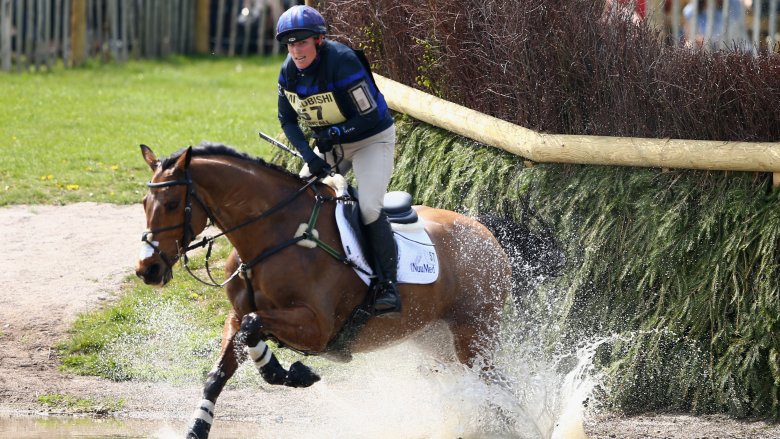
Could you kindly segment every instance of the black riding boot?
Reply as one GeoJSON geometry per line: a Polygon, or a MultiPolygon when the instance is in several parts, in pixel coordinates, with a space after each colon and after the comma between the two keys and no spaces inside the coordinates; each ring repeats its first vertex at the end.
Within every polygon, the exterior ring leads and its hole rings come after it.
{"type": "Polygon", "coordinates": [[[370,248],[376,262],[378,281],[374,305],[375,315],[399,314],[401,309],[400,297],[396,286],[398,257],[396,244],[390,224],[385,214],[381,213],[379,218],[373,223],[366,225],[367,234],[370,248]]]}

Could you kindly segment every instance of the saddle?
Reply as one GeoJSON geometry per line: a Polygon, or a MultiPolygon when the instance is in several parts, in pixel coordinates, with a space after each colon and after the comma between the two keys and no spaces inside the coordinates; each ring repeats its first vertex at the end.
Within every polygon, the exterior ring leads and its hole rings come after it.
{"type": "MultiPolygon", "coordinates": [[[[417,213],[412,207],[412,197],[409,193],[402,191],[393,191],[385,194],[383,211],[387,217],[391,224],[411,224],[416,223],[419,219],[417,213]]],[[[347,189],[348,194],[354,201],[344,203],[344,216],[352,230],[356,231],[356,237],[364,254],[369,254],[369,250],[365,233],[364,226],[360,218],[360,214],[358,196],[358,190],[350,185],[347,189]]]]}

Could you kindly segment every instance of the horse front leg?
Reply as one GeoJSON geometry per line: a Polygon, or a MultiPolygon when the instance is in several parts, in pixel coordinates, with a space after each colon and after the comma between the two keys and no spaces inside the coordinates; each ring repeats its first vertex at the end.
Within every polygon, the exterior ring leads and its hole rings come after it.
{"type": "Polygon", "coordinates": [[[240,343],[245,345],[247,353],[254,362],[257,369],[266,382],[273,385],[283,385],[291,387],[308,387],[320,380],[319,376],[301,362],[297,361],[291,365],[289,370],[285,370],[264,340],[263,331],[264,327],[262,319],[255,313],[251,313],[244,316],[242,320],[240,330],[236,337],[240,343]]]}
{"type": "Polygon", "coordinates": [[[238,361],[236,357],[235,336],[239,327],[239,320],[232,310],[225,322],[222,336],[220,356],[214,367],[208,374],[203,389],[203,398],[197,406],[193,414],[187,432],[186,439],[207,439],[213,420],[215,403],[226,383],[233,375],[238,367],[238,361]]]}

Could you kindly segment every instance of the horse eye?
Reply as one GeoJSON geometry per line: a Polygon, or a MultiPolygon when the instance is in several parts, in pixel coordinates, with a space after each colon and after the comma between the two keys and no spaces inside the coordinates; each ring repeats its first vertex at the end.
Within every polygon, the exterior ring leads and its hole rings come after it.
{"type": "Polygon", "coordinates": [[[179,205],[179,201],[177,200],[173,201],[167,202],[165,204],[165,209],[168,211],[173,211],[177,209],[179,205]]]}

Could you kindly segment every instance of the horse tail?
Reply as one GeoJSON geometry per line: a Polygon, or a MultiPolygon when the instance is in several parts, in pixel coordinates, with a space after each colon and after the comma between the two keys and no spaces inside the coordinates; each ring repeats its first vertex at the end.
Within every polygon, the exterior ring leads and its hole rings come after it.
{"type": "Polygon", "coordinates": [[[558,276],[562,272],[566,262],[565,254],[560,243],[549,226],[530,206],[526,201],[523,206],[522,219],[520,223],[509,217],[492,215],[481,216],[478,220],[490,230],[506,252],[512,267],[512,286],[511,293],[515,303],[520,303],[547,278],[558,276]]]}

